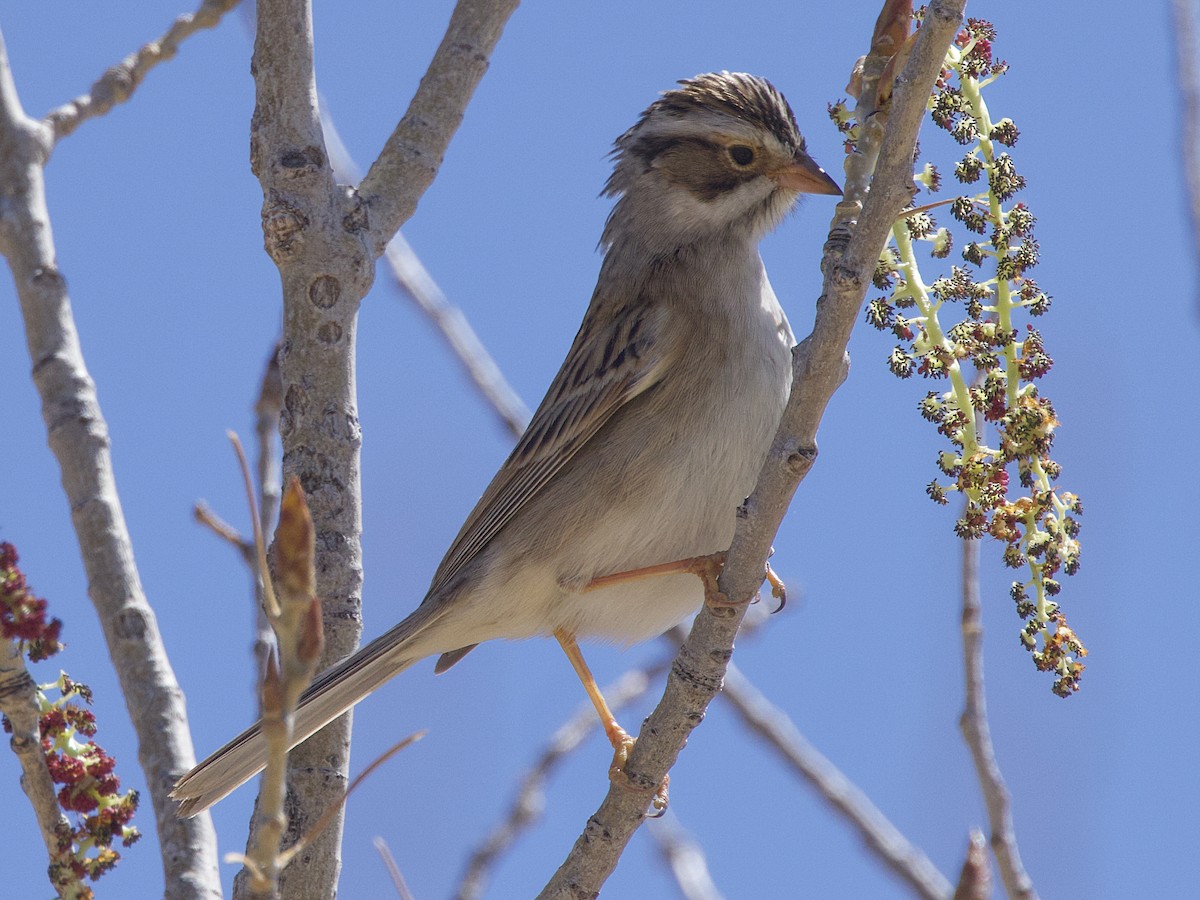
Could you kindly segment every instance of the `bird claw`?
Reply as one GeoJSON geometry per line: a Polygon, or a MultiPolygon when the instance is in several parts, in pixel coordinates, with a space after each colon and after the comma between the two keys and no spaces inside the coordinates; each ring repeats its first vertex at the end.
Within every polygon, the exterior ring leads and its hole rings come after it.
{"type": "MultiPolygon", "coordinates": [[[[633,790],[633,786],[625,770],[629,754],[637,740],[618,726],[614,731],[609,731],[609,737],[613,744],[614,750],[613,761],[609,771],[610,781],[633,790]]],[[[648,815],[652,818],[657,818],[665,814],[669,801],[669,774],[656,789],[650,805],[652,810],[648,815]]]]}
{"type": "Polygon", "coordinates": [[[669,773],[659,785],[651,802],[651,807],[654,812],[649,813],[649,818],[658,818],[664,815],[667,809],[669,802],[669,773]]]}
{"type": "Polygon", "coordinates": [[[787,602],[787,594],[786,585],[776,574],[768,561],[765,565],[765,580],[770,584],[772,596],[779,600],[779,606],[772,612],[777,613],[783,610],[787,602]]]}
{"type": "MultiPolygon", "coordinates": [[[[735,607],[743,605],[731,600],[718,590],[717,579],[725,563],[725,552],[705,557],[698,557],[687,561],[688,565],[687,571],[698,576],[704,584],[706,604],[715,607],[735,607]]],[[[771,595],[779,601],[779,606],[772,612],[777,613],[783,609],[787,601],[786,584],[776,574],[768,561],[764,567],[764,580],[771,585],[771,595]]]]}

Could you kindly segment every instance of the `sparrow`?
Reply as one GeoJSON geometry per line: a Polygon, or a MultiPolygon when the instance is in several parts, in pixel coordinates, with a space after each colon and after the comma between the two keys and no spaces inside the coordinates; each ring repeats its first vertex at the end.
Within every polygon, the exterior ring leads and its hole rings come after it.
{"type": "MultiPolygon", "coordinates": [[[[726,551],[734,533],[737,508],[752,490],[789,396],[794,336],[757,253],[759,241],[792,209],[801,193],[840,195],[840,188],[809,155],[793,114],[782,94],[767,80],[740,72],[696,75],[661,95],[615,143],[613,171],[603,194],[616,199],[600,239],[604,257],[594,293],[572,346],[523,436],[495,476],[446,553],[421,604],[406,619],[317,677],[298,702],[293,741],[298,744],[415,662],[437,655],[436,672],[444,672],[484,640],[556,636],[591,695],[619,758],[632,742],[608,711],[575,643],[579,636],[632,644],[658,635],[698,611],[705,595],[693,561],[726,551]]],[[[210,807],[265,767],[265,744],[256,724],[208,757],[175,784],[180,816],[192,816],[210,807]]]]}

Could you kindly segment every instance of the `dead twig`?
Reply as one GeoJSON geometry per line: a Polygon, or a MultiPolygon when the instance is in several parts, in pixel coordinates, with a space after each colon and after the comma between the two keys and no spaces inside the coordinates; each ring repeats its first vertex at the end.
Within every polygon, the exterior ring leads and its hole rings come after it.
{"type": "Polygon", "coordinates": [[[56,143],[74,131],[85,121],[105,115],[116,105],[127,101],[151,69],[173,57],[184,40],[202,30],[215,27],[226,13],[236,6],[239,0],[204,0],[194,13],[180,15],[160,38],[150,42],[108,69],[92,86],[88,93],[82,94],[46,114],[43,120],[52,132],[52,141],[56,143]]]}
{"type": "Polygon", "coordinates": [[[750,730],[758,735],[838,813],[859,835],[870,851],[919,896],[931,900],[945,900],[952,891],[950,883],[921,850],[910,842],[871,801],[869,797],[804,737],[785,713],[776,707],[731,663],[726,673],[722,698],[730,704],[750,730]]]}
{"type": "MultiPolygon", "coordinates": [[[[390,273],[398,288],[411,298],[437,329],[475,387],[514,438],[520,438],[531,417],[529,409],[507,381],[495,360],[483,344],[460,308],[448,299],[401,232],[396,232],[383,253],[390,273]]],[[[338,180],[347,183],[357,183],[361,176],[326,107],[321,105],[321,119],[331,164],[338,180]]]]}
{"type": "Polygon", "coordinates": [[[1011,813],[1011,798],[996,758],[988,724],[983,668],[983,635],[978,580],[979,540],[963,540],[962,548],[962,626],[965,686],[964,710],[960,719],[960,728],[971,753],[989,817],[992,849],[1006,892],[1011,900],[1036,900],[1038,895],[1021,861],[1011,813]]]}

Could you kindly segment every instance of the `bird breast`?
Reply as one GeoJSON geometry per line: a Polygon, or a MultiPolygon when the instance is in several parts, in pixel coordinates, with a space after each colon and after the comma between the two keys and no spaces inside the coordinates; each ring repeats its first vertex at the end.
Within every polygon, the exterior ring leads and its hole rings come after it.
{"type": "Polygon", "coordinates": [[[792,333],[766,277],[756,250],[719,263],[704,259],[684,260],[685,284],[668,269],[658,268],[643,286],[681,320],[661,329],[663,335],[683,343],[671,350],[672,363],[656,385],[622,406],[471,565],[482,574],[456,602],[456,647],[496,637],[520,639],[562,628],[577,634],[631,644],[658,635],[696,611],[704,600],[699,579],[692,575],[656,575],[588,591],[591,579],[728,549],[734,531],[737,508],[753,488],[790,390],[792,333]]]}
{"type": "Polygon", "coordinates": [[[703,599],[699,579],[689,575],[659,576],[580,593],[591,578],[725,550],[732,540],[738,506],[752,490],[787,401],[791,381],[790,349],[795,340],[755,251],[739,266],[688,265],[692,283],[687,291],[671,290],[670,295],[685,298],[671,313],[685,318],[685,327],[669,329],[687,343],[676,363],[656,387],[629,404],[594,439],[602,442],[587,462],[591,477],[604,486],[586,521],[571,529],[573,549],[555,556],[555,578],[562,590],[556,602],[562,626],[579,633],[631,643],[657,635],[696,611],[703,599]]]}

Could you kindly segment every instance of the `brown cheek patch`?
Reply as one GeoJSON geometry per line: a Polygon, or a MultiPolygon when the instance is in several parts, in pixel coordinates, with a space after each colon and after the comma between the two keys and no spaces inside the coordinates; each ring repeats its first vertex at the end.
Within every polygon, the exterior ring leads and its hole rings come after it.
{"type": "Polygon", "coordinates": [[[753,171],[744,172],[731,169],[722,158],[720,149],[712,145],[697,142],[681,143],[663,151],[656,162],[658,168],[671,182],[685,188],[702,201],[709,202],[756,177],[753,171]]]}

